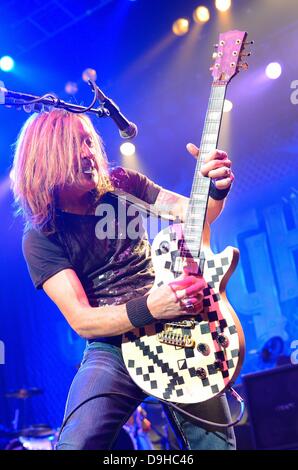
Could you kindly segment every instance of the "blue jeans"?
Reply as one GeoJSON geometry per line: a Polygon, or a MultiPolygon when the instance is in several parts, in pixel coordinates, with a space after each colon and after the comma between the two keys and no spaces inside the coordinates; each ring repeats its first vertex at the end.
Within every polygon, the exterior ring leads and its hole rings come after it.
{"type": "MultiPolygon", "coordinates": [[[[92,343],[86,348],[81,366],[76,375],[71,385],[66,405],[64,420],[56,450],[107,450],[111,449],[121,429],[137,407],[147,396],[131,379],[124,364],[120,348],[113,345],[101,343],[92,343]]],[[[212,428],[202,427],[188,419],[184,415],[166,407],[166,412],[182,449],[192,449],[219,450],[235,449],[235,437],[232,428],[212,428]]],[[[184,406],[187,411],[204,419],[217,422],[227,422],[231,418],[225,395],[216,398],[202,404],[195,404],[184,406]]]]}

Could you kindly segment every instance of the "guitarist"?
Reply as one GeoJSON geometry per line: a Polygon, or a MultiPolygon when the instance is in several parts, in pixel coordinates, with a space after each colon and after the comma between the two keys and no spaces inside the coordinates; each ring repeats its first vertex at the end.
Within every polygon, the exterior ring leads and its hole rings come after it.
{"type": "MultiPolygon", "coordinates": [[[[121,335],[137,326],[148,324],[158,319],[173,319],[182,315],[196,315],[202,308],[202,291],[206,284],[204,280],[187,273],[168,285],[164,285],[149,293],[154,278],[149,245],[144,230],[140,229],[138,237],[131,238],[125,230],[131,220],[131,216],[127,216],[124,227],[119,207],[122,203],[117,194],[119,189],[160,213],[184,220],[188,199],[160,187],[143,175],[123,168],[109,169],[101,140],[88,117],[59,110],[32,115],[25,123],[17,140],[14,159],[14,197],[26,222],[23,240],[23,250],[31,278],[36,288],[42,288],[58,307],[72,328],[81,336],[88,340],[81,366],[74,379],[69,392],[64,419],[57,449],[111,449],[119,431],[139,404],[144,400],[145,395],[131,379],[124,365],[121,354],[121,335]],[[106,220],[109,227],[104,238],[102,233],[104,214],[103,207],[112,215],[106,220]]],[[[235,449],[233,429],[202,427],[179,413],[167,410],[182,448],[193,449],[235,449]]],[[[231,168],[231,162],[225,152],[217,150],[208,156],[201,170],[203,175],[212,178],[206,221],[208,225],[219,216],[234,178],[231,168]]],[[[226,422],[230,419],[226,399],[223,395],[207,402],[187,406],[187,411],[209,421],[226,422]]],[[[187,148],[190,154],[197,158],[199,150],[195,145],[188,144],[187,148]]]]}

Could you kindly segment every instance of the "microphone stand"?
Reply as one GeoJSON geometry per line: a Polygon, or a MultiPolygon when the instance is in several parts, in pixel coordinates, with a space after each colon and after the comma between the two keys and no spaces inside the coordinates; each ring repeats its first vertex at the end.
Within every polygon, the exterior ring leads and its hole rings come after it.
{"type": "Polygon", "coordinates": [[[91,105],[87,107],[71,103],[66,102],[62,100],[54,94],[50,93],[40,96],[33,95],[21,92],[12,91],[0,86],[0,105],[4,105],[10,107],[14,106],[19,107],[23,107],[24,110],[28,112],[34,111],[38,112],[47,108],[51,109],[56,108],[64,109],[76,113],[84,113],[86,112],[95,114],[99,117],[110,117],[110,111],[101,104],[99,107],[93,107],[98,97],[97,90],[96,90],[94,98],[91,105]]]}
{"type": "Polygon", "coordinates": [[[87,107],[63,101],[55,93],[48,93],[41,96],[37,96],[29,94],[7,90],[4,86],[3,82],[0,82],[0,104],[10,107],[14,106],[19,107],[23,107],[24,111],[29,112],[34,112],[49,111],[53,108],[61,108],[73,113],[86,113],[95,114],[99,117],[110,117],[114,121],[118,128],[121,137],[125,139],[135,137],[138,131],[137,127],[134,123],[129,121],[120,111],[119,107],[109,98],[103,93],[97,85],[94,80],[88,79],[87,83],[91,88],[94,94],[91,104],[87,107]],[[99,107],[93,107],[97,101],[99,101],[100,105],[99,107]]]}

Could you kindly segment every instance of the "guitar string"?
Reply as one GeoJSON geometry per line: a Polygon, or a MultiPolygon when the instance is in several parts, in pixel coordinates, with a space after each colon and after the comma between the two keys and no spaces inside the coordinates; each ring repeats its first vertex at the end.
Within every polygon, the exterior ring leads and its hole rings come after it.
{"type": "MultiPolygon", "coordinates": [[[[189,252],[193,258],[200,256],[200,250],[202,239],[202,235],[204,220],[200,213],[196,215],[196,210],[198,206],[198,202],[195,202],[194,197],[197,195],[204,198],[199,203],[203,206],[207,206],[208,196],[210,185],[210,180],[201,175],[200,170],[205,159],[199,158],[197,161],[194,179],[191,190],[190,201],[187,211],[183,245],[180,249],[180,257],[177,264],[178,273],[183,271],[183,262],[182,258],[186,257],[189,252]],[[193,233],[193,227],[189,221],[194,219],[194,215],[197,219],[197,227],[195,230],[199,235],[196,240],[192,241],[193,248],[185,250],[185,243],[187,247],[193,233]]],[[[207,153],[216,148],[223,112],[223,108],[227,85],[226,83],[217,85],[213,83],[209,99],[200,145],[200,156],[204,157],[207,153]],[[210,135],[216,136],[215,140],[210,142],[206,142],[206,135],[210,139],[210,135]],[[215,119],[210,119],[211,113],[215,113],[219,116],[215,119]]]]}
{"type": "MultiPolygon", "coordinates": [[[[223,100],[226,86],[213,86],[212,89],[208,105],[208,110],[205,121],[203,131],[201,142],[201,155],[205,154],[212,149],[216,149],[216,143],[218,136],[223,104],[223,100]],[[206,135],[210,135],[212,130],[212,135],[216,135],[216,140],[213,142],[206,142],[206,135]],[[210,114],[215,112],[219,114],[219,118],[215,120],[210,120],[210,114]],[[216,101],[219,101],[219,107],[216,101]],[[216,131],[214,133],[214,126],[216,131]],[[215,96],[219,94],[221,96],[215,96]]],[[[191,197],[197,194],[205,196],[205,200],[207,200],[207,190],[209,190],[210,181],[205,182],[203,178],[205,178],[200,176],[200,169],[203,163],[202,157],[197,163],[194,181],[191,194],[191,197]]],[[[191,216],[193,212],[193,205],[191,202],[187,216],[191,216]]],[[[185,231],[186,237],[191,233],[187,222],[185,231]]],[[[191,217],[187,217],[188,221],[191,217]]],[[[203,221],[201,220],[201,226],[203,221]]],[[[193,202],[193,197],[191,201],[193,202]]]]}

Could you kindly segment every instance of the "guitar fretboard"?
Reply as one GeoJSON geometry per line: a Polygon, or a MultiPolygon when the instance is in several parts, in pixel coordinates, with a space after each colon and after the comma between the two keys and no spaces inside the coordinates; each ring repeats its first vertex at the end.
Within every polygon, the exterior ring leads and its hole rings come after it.
{"type": "Polygon", "coordinates": [[[184,243],[181,249],[181,257],[188,256],[196,258],[200,257],[200,249],[202,240],[202,236],[205,218],[207,208],[210,185],[211,181],[209,177],[204,177],[200,171],[207,155],[211,151],[216,149],[219,136],[220,127],[227,84],[217,82],[212,85],[200,146],[200,155],[197,161],[187,214],[185,223],[184,236],[184,243]]]}

